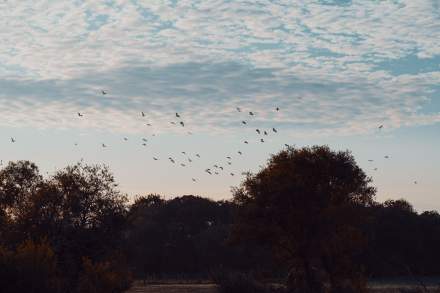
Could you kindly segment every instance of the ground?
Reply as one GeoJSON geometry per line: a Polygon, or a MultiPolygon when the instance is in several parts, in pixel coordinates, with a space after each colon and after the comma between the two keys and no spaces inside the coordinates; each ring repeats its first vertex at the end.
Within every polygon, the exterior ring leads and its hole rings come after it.
{"type": "MultiPolygon", "coordinates": [[[[135,283],[132,289],[126,293],[192,293],[215,293],[217,292],[215,284],[154,284],[145,286],[141,283],[135,283]]],[[[370,292],[375,293],[390,293],[413,292],[424,292],[422,291],[411,291],[418,287],[417,285],[399,284],[394,284],[392,283],[386,284],[380,283],[382,284],[374,284],[370,285],[370,292]]],[[[428,285],[429,292],[440,292],[440,290],[438,290],[439,286],[433,285],[428,285]]]]}

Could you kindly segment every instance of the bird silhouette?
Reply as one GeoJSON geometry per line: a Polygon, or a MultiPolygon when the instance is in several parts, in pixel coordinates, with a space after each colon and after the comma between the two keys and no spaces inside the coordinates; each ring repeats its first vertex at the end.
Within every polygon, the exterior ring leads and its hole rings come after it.
{"type": "Polygon", "coordinates": [[[242,155],[242,152],[240,151],[237,152],[239,153],[237,154],[242,155]]]}
{"type": "Polygon", "coordinates": [[[234,173],[230,173],[231,176],[235,176],[235,174],[234,173]]]}
{"type": "Polygon", "coordinates": [[[142,117],[145,117],[145,113],[142,111],[141,113],[142,117]]]}
{"type": "Polygon", "coordinates": [[[246,125],[248,123],[246,121],[242,121],[242,124],[246,125]]]}
{"type": "Polygon", "coordinates": [[[168,159],[173,163],[175,163],[175,160],[173,158],[169,157],[168,159]]]}
{"type": "Polygon", "coordinates": [[[173,121],[169,123],[171,123],[171,124],[175,125],[177,124],[173,121]]]}
{"type": "Polygon", "coordinates": [[[107,147],[107,144],[106,146],[103,142],[102,145],[102,147],[105,148],[107,147]]]}
{"type": "Polygon", "coordinates": [[[227,162],[228,166],[229,165],[233,164],[231,162],[227,162]]]}
{"type": "Polygon", "coordinates": [[[264,135],[268,136],[266,135],[268,135],[267,131],[264,131],[264,135]]]}
{"type": "Polygon", "coordinates": [[[279,111],[281,109],[278,107],[276,107],[276,111],[279,111]]]}
{"type": "Polygon", "coordinates": [[[83,117],[83,114],[79,112],[77,113],[78,117],[83,117]]]}
{"type": "Polygon", "coordinates": [[[277,130],[274,128],[272,128],[272,131],[275,133],[277,133],[277,130]]]}
{"type": "Polygon", "coordinates": [[[229,160],[231,160],[231,157],[229,156],[225,157],[229,160]]]}
{"type": "Polygon", "coordinates": [[[259,134],[261,134],[261,131],[258,129],[256,129],[256,132],[259,134]]]}
{"type": "Polygon", "coordinates": [[[101,91],[102,95],[106,95],[108,93],[106,91],[102,90],[101,91]]]}
{"type": "Polygon", "coordinates": [[[417,185],[419,183],[416,181],[414,181],[414,184],[417,185]]]}
{"type": "Polygon", "coordinates": [[[183,163],[179,164],[183,167],[187,166],[183,163]]]}
{"type": "Polygon", "coordinates": [[[383,127],[385,126],[381,125],[377,128],[379,129],[383,129],[383,127]]]}
{"type": "Polygon", "coordinates": [[[178,114],[176,111],[175,116],[178,118],[180,118],[179,112],[178,114]]]}
{"type": "Polygon", "coordinates": [[[142,143],[142,144],[144,147],[148,145],[146,143],[142,143]]]}
{"type": "Polygon", "coordinates": [[[126,137],[122,138],[125,140],[123,141],[128,141],[128,138],[126,137]]]}
{"type": "Polygon", "coordinates": [[[11,142],[14,143],[16,142],[15,138],[11,137],[11,142]]]}
{"type": "Polygon", "coordinates": [[[149,123],[146,123],[147,126],[153,126],[149,123]]]}
{"type": "Polygon", "coordinates": [[[264,139],[262,138],[261,137],[260,142],[264,143],[264,139]]]}
{"type": "Polygon", "coordinates": [[[248,141],[244,141],[245,144],[248,144],[248,141]]]}
{"type": "Polygon", "coordinates": [[[241,112],[241,109],[238,107],[236,107],[236,110],[239,112],[241,112]]]}
{"type": "Polygon", "coordinates": [[[367,161],[372,162],[375,160],[370,159],[367,161]]]}
{"type": "Polygon", "coordinates": [[[383,157],[386,159],[389,159],[391,157],[387,155],[383,157]]]}
{"type": "Polygon", "coordinates": [[[250,116],[254,116],[254,114],[251,110],[249,113],[250,116]]]}
{"type": "Polygon", "coordinates": [[[183,121],[180,121],[180,124],[183,128],[185,125],[183,121]]]}
{"type": "Polygon", "coordinates": [[[184,151],[180,152],[185,155],[186,155],[186,152],[184,151]]]}
{"type": "Polygon", "coordinates": [[[198,181],[194,178],[192,178],[192,181],[194,182],[198,181]]]}
{"type": "Polygon", "coordinates": [[[153,160],[157,161],[158,159],[159,158],[153,157],[153,160]]]}
{"type": "Polygon", "coordinates": [[[196,157],[200,158],[200,155],[198,154],[196,154],[196,157]]]}
{"type": "Polygon", "coordinates": [[[142,138],[143,141],[147,142],[148,140],[146,138],[142,138]]]}

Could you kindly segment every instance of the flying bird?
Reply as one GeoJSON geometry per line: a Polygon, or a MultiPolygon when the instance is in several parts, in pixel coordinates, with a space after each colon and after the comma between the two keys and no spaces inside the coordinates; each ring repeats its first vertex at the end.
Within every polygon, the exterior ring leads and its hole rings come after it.
{"type": "Polygon", "coordinates": [[[128,138],[126,137],[122,138],[125,140],[123,141],[128,141],[128,138]]]}
{"type": "Polygon", "coordinates": [[[153,126],[149,123],[146,123],[147,126],[153,126]]]}
{"type": "Polygon", "coordinates": [[[176,111],[175,116],[178,118],[180,118],[180,116],[176,111]]]}
{"type": "Polygon", "coordinates": [[[148,145],[146,143],[142,143],[142,144],[144,147],[148,145]]]}
{"type": "Polygon", "coordinates": [[[104,148],[108,147],[103,143],[102,142],[102,147],[104,148]]]}
{"type": "Polygon", "coordinates": [[[239,112],[241,112],[241,109],[238,107],[236,107],[236,110],[239,112]]]}
{"type": "Polygon", "coordinates": [[[274,128],[272,128],[273,132],[277,133],[277,130],[274,128]]]}
{"type": "Polygon", "coordinates": [[[102,95],[106,95],[108,93],[106,91],[102,90],[101,91],[102,95]]]}
{"type": "Polygon", "coordinates": [[[264,143],[264,139],[261,138],[260,140],[263,144],[264,143]]]}
{"type": "Polygon", "coordinates": [[[242,152],[240,151],[237,152],[239,153],[237,154],[242,155],[242,152]]]}
{"type": "Polygon", "coordinates": [[[180,121],[180,124],[183,128],[185,126],[183,121],[180,121]]]}
{"type": "Polygon", "coordinates": [[[266,135],[268,135],[267,131],[264,131],[264,135],[268,136],[266,135]]]}
{"type": "Polygon", "coordinates": [[[379,129],[383,129],[383,127],[385,126],[381,125],[377,128],[379,129]]]}
{"type": "Polygon", "coordinates": [[[11,137],[11,142],[14,143],[17,141],[15,139],[11,137]]]}
{"type": "Polygon", "coordinates": [[[194,182],[198,181],[194,178],[192,178],[192,181],[194,182]]]}
{"type": "Polygon", "coordinates": [[[244,141],[245,144],[248,144],[248,141],[244,141]]]}
{"type": "Polygon", "coordinates": [[[142,138],[143,141],[147,142],[148,140],[146,138],[142,138]]]}
{"type": "Polygon", "coordinates": [[[276,111],[279,111],[281,109],[278,107],[276,107],[276,111]]]}
{"type": "Polygon", "coordinates": [[[78,117],[83,117],[83,114],[79,112],[77,113],[78,117]]]}
{"type": "Polygon", "coordinates": [[[242,121],[242,124],[246,125],[248,123],[246,121],[242,121]]]}
{"type": "Polygon", "coordinates": [[[142,117],[145,117],[145,113],[142,111],[141,113],[142,117]]]}
{"type": "Polygon", "coordinates": [[[169,157],[168,159],[173,163],[175,163],[175,160],[173,158],[169,157]]]}
{"type": "Polygon", "coordinates": [[[254,116],[254,114],[251,110],[249,113],[250,116],[254,116]]]}
{"type": "Polygon", "coordinates": [[[370,159],[367,161],[372,162],[375,160],[370,159]]]}
{"type": "Polygon", "coordinates": [[[391,158],[387,155],[383,157],[386,159],[388,159],[391,158]]]}
{"type": "Polygon", "coordinates": [[[185,155],[186,155],[186,152],[184,151],[180,152],[185,155]]]}
{"type": "Polygon", "coordinates": [[[171,124],[175,125],[177,124],[173,121],[169,123],[171,123],[171,124]]]}
{"type": "Polygon", "coordinates": [[[153,157],[153,160],[157,161],[158,159],[159,158],[153,157]]]}
{"type": "Polygon", "coordinates": [[[261,134],[261,131],[258,129],[256,129],[256,132],[259,134],[261,134]]]}
{"type": "Polygon", "coordinates": [[[419,183],[416,181],[414,181],[414,184],[417,185],[419,183]]]}
{"type": "Polygon", "coordinates": [[[230,173],[231,177],[232,176],[236,175],[234,173],[230,173]]]}
{"type": "Polygon", "coordinates": [[[231,160],[231,157],[229,156],[225,157],[229,160],[231,160]]]}
{"type": "Polygon", "coordinates": [[[200,158],[200,155],[198,154],[196,154],[196,157],[200,158]]]}
{"type": "Polygon", "coordinates": [[[183,163],[179,164],[183,167],[187,166],[183,163]]]}

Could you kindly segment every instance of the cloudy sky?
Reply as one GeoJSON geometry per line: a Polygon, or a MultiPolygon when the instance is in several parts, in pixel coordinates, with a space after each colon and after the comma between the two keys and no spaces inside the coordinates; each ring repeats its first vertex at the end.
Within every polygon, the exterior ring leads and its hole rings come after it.
{"type": "Polygon", "coordinates": [[[418,210],[440,209],[440,153],[440,3],[436,0],[384,1],[318,0],[311,1],[265,0],[242,1],[216,0],[34,1],[1,1],[0,8],[0,157],[3,161],[26,159],[36,162],[46,174],[82,159],[89,163],[106,163],[113,170],[122,190],[131,195],[154,192],[169,196],[185,194],[197,194],[214,198],[230,198],[230,187],[240,183],[242,171],[254,171],[285,144],[298,145],[327,144],[336,149],[350,149],[378,188],[378,200],[406,197],[418,210]],[[216,175],[210,175],[203,171],[210,167],[215,172],[214,163],[225,168],[216,175]],[[269,131],[262,144],[255,128],[269,131]],[[227,156],[232,156],[231,165],[227,164],[227,156]],[[171,156],[177,164],[169,162],[171,156]]]}

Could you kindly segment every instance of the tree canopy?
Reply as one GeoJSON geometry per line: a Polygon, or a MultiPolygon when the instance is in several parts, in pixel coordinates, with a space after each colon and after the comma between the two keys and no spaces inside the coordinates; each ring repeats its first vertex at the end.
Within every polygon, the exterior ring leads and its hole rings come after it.
{"type": "Polygon", "coordinates": [[[246,240],[255,240],[272,247],[280,258],[285,259],[291,269],[289,278],[291,285],[301,292],[321,292],[323,283],[330,284],[334,290],[340,290],[341,282],[356,279],[356,269],[352,260],[364,245],[364,238],[356,223],[362,221],[360,208],[372,206],[376,189],[370,186],[371,181],[356,163],[350,152],[346,151],[334,152],[324,145],[297,149],[291,147],[271,157],[266,167],[256,174],[249,174],[241,186],[234,191],[234,201],[240,207],[234,235],[246,240]]]}

